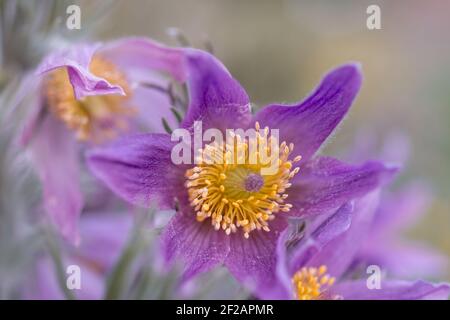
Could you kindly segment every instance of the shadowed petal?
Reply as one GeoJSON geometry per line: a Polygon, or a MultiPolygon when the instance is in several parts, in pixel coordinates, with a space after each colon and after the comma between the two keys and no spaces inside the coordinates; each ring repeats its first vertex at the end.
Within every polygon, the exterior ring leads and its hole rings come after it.
{"type": "Polygon", "coordinates": [[[74,90],[74,94],[77,100],[86,96],[112,94],[126,95],[124,91],[120,86],[110,84],[107,80],[96,76],[89,71],[89,66],[93,56],[97,50],[102,45],[98,44],[82,44],[63,50],[54,53],[46,57],[38,67],[36,71],[37,74],[44,74],[57,68],[66,67],[68,72],[69,78],[74,90]]]}
{"type": "Polygon", "coordinates": [[[125,200],[134,204],[144,206],[150,206],[152,201],[156,201],[161,208],[172,208],[177,186],[183,185],[180,181],[184,180],[184,172],[180,171],[180,166],[175,166],[171,160],[171,150],[173,145],[168,134],[137,134],[125,137],[106,147],[89,150],[87,154],[87,163],[94,175],[105,183],[108,187],[125,200]]]}
{"type": "Polygon", "coordinates": [[[317,227],[310,234],[299,233],[297,228],[290,227],[285,229],[278,238],[276,249],[276,268],[275,270],[277,281],[269,284],[265,290],[259,290],[259,297],[265,299],[293,299],[295,290],[292,285],[292,276],[316,253],[325,245],[344,232],[349,228],[354,207],[350,204],[346,204],[335,213],[330,216],[317,227]]]}
{"type": "Polygon", "coordinates": [[[422,281],[411,282],[399,281],[381,281],[381,289],[368,289],[365,280],[359,281],[350,281],[337,284],[330,289],[334,295],[336,294],[348,300],[447,300],[450,293],[450,286],[447,284],[433,284],[422,281]]]}
{"type": "Polygon", "coordinates": [[[355,208],[352,203],[346,203],[333,214],[324,221],[298,244],[287,248],[292,253],[290,259],[289,257],[288,271],[290,275],[294,274],[298,270],[305,266],[308,261],[317,254],[327,245],[332,242],[337,241],[338,237],[347,232],[351,225],[355,208]]]}
{"type": "Polygon", "coordinates": [[[277,240],[281,233],[287,226],[287,222],[283,219],[279,217],[270,222],[270,232],[260,231],[252,231],[248,239],[244,238],[243,234],[239,232],[235,234],[230,234],[230,252],[225,261],[225,265],[238,281],[248,288],[258,297],[268,299],[280,299],[285,298],[285,289],[278,282],[276,275],[276,252],[277,240]]]}
{"type": "Polygon", "coordinates": [[[201,272],[204,272],[223,262],[229,251],[229,240],[227,235],[221,231],[216,231],[208,221],[201,222],[197,222],[195,213],[191,212],[184,214],[180,212],[173,217],[161,235],[161,245],[162,253],[166,262],[171,263],[180,261],[184,269],[183,280],[187,280],[201,272]]]}
{"type": "Polygon", "coordinates": [[[78,220],[83,204],[83,197],[80,188],[79,177],[80,179],[78,148],[74,139],[65,126],[51,115],[46,115],[35,132],[35,137],[30,141],[32,158],[39,176],[42,182],[43,188],[44,206],[51,220],[64,237],[75,244],[79,241],[78,228],[78,220]]]}
{"type": "Polygon", "coordinates": [[[301,155],[304,162],[312,156],[340,122],[348,111],[361,86],[362,75],[358,64],[346,64],[331,71],[326,75],[316,90],[306,99],[300,103],[288,106],[284,105],[271,105],[264,108],[255,115],[255,121],[259,121],[262,127],[268,126],[272,129],[280,129],[280,140],[295,144],[295,153],[301,155]]]}
{"type": "Polygon", "coordinates": [[[288,256],[287,249],[289,242],[295,244],[301,240],[292,235],[292,231],[289,227],[282,231],[277,241],[276,250],[276,269],[275,269],[278,285],[281,289],[277,295],[273,297],[269,294],[268,298],[264,297],[260,297],[263,299],[289,299],[293,298],[292,283],[292,276],[289,271],[288,262],[288,256]]]}
{"type": "Polygon", "coordinates": [[[179,81],[184,81],[187,75],[186,70],[183,66],[183,58],[182,49],[172,48],[168,47],[146,38],[134,37],[116,40],[106,44],[99,48],[98,53],[123,69],[129,71],[133,72],[145,69],[149,71],[157,71],[166,72],[179,81]]]}
{"type": "Polygon", "coordinates": [[[311,258],[306,264],[309,266],[317,267],[323,265],[327,266],[329,274],[334,277],[340,277],[345,272],[352,262],[358,252],[370,226],[373,218],[374,213],[377,207],[379,198],[379,192],[375,191],[355,201],[351,224],[349,228],[322,247],[320,251],[311,258]]]}
{"type": "Polygon", "coordinates": [[[167,92],[146,86],[141,84],[150,84],[161,89],[168,88],[172,80],[166,75],[160,73],[164,72],[169,74],[179,81],[185,81],[186,77],[185,70],[182,63],[183,57],[179,49],[172,49],[145,38],[126,38],[108,43],[98,49],[98,54],[115,64],[118,68],[127,74],[127,80],[132,82],[133,91],[131,98],[130,105],[139,109],[138,126],[144,130],[156,133],[166,133],[165,129],[163,125],[162,118],[166,120],[172,130],[176,128],[180,125],[171,110],[174,106],[167,92]]]}
{"type": "MultiPolygon", "coordinates": [[[[171,110],[173,108],[169,96],[164,92],[140,86],[135,89],[131,98],[130,105],[139,109],[139,117],[135,117],[133,121],[136,121],[136,127],[141,128],[143,132],[161,133],[165,133],[167,132],[163,124],[162,118],[164,118],[169,126],[172,130],[179,127],[179,123],[175,115],[171,110]]],[[[153,78],[150,83],[164,83],[159,79],[153,78]]],[[[179,108],[174,110],[180,112],[179,108]]],[[[165,86],[165,83],[160,85],[165,86]]]]}
{"type": "Polygon", "coordinates": [[[335,159],[324,157],[318,157],[302,166],[289,191],[289,202],[294,206],[288,214],[293,216],[302,217],[322,213],[339,208],[342,204],[346,202],[361,196],[383,184],[389,181],[397,170],[396,168],[389,168],[378,162],[369,162],[357,166],[346,164],[335,159]]]}

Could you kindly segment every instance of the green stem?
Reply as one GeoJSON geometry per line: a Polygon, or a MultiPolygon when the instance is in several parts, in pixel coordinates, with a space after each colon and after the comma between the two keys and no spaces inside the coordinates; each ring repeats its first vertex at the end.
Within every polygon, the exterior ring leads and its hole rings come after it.
{"type": "Polygon", "coordinates": [[[108,279],[107,288],[105,298],[109,300],[116,299],[121,299],[128,280],[127,277],[134,258],[147,246],[147,241],[145,237],[145,234],[147,230],[147,225],[146,221],[155,214],[152,208],[150,213],[146,213],[139,215],[137,220],[129,242],[123,251],[118,261],[108,279]]]}
{"type": "Polygon", "coordinates": [[[59,285],[65,296],[69,300],[75,300],[76,298],[73,292],[67,287],[66,282],[66,275],[62,258],[60,253],[60,249],[58,245],[54,240],[54,235],[50,232],[46,232],[46,241],[48,249],[53,261],[56,271],[57,280],[59,285]]]}

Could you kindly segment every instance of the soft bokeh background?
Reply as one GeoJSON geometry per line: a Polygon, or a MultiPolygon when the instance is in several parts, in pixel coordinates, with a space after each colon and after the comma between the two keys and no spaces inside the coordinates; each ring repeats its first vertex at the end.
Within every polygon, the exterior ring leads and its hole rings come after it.
{"type": "MultiPolygon", "coordinates": [[[[173,27],[180,29],[193,46],[203,48],[212,46],[215,53],[247,90],[256,108],[271,102],[293,102],[301,99],[312,90],[326,71],[335,66],[348,61],[361,61],[364,74],[364,84],[350,114],[323,152],[344,156],[358,142],[367,143],[375,156],[379,150],[368,141],[378,141],[378,147],[399,137],[407,137],[410,146],[409,157],[405,170],[394,187],[399,188],[409,183],[419,181],[429,186],[433,196],[428,215],[406,236],[428,243],[450,255],[450,0],[401,0],[391,1],[369,0],[314,1],[286,0],[277,1],[261,0],[226,0],[175,0],[59,1],[56,8],[51,0],[17,0],[23,3],[39,3],[40,7],[47,6],[53,10],[34,10],[31,4],[27,14],[20,15],[14,30],[1,30],[2,34],[0,87],[8,97],[8,87],[22,71],[32,68],[53,45],[52,41],[44,40],[49,28],[42,30],[35,27],[30,21],[47,19],[56,22],[50,27],[60,32],[59,38],[71,42],[86,38],[86,34],[91,34],[91,38],[106,40],[124,36],[143,35],[174,45],[178,44],[167,30],[173,27]],[[82,11],[82,30],[68,30],[65,26],[67,4],[79,4],[82,11]],[[381,7],[382,30],[368,30],[366,26],[366,8],[374,3],[381,7]]],[[[16,269],[14,260],[5,256],[30,256],[26,252],[19,255],[15,247],[5,250],[1,244],[12,243],[13,223],[8,220],[0,220],[0,271],[2,278],[12,282],[9,270],[16,269]]],[[[5,183],[0,185],[0,203],[10,205],[21,202],[21,194],[5,183]]],[[[2,166],[8,171],[0,173],[1,181],[14,177],[14,166],[2,166]]],[[[11,163],[10,156],[1,149],[0,163],[11,163]]],[[[8,17],[7,9],[6,0],[0,0],[1,15],[8,17]]],[[[2,134],[0,142],[2,148],[12,138],[2,134]]],[[[450,280],[450,269],[445,277],[433,280],[450,280]]]]}
{"type": "MultiPolygon", "coordinates": [[[[179,28],[195,46],[202,47],[210,41],[216,54],[248,91],[256,107],[271,102],[293,102],[305,96],[316,84],[323,73],[332,67],[347,61],[361,61],[364,72],[364,82],[362,90],[348,118],[324,152],[341,153],[351,147],[359,134],[373,135],[382,142],[390,140],[393,135],[406,134],[410,140],[410,158],[399,183],[422,180],[431,186],[434,198],[428,214],[408,236],[433,244],[450,254],[450,18],[450,2],[445,0],[419,1],[406,0],[396,1],[301,1],[295,0],[273,1],[189,1],[164,1],[120,0],[102,28],[101,37],[105,39],[130,35],[147,35],[166,42],[174,43],[167,33],[169,27],[179,28]],[[366,9],[372,3],[381,7],[382,30],[368,30],[366,26],[366,9]]],[[[450,280],[450,269],[446,277],[450,280]]]]}

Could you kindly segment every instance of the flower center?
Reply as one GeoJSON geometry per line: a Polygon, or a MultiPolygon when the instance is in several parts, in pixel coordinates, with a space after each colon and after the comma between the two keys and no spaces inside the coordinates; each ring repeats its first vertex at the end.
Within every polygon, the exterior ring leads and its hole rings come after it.
{"type": "Polygon", "coordinates": [[[111,95],[88,96],[76,101],[71,83],[70,84],[68,73],[66,68],[60,68],[51,72],[46,79],[45,87],[48,106],[51,112],[64,122],[68,128],[74,131],[79,140],[90,140],[96,142],[100,142],[114,137],[118,131],[127,129],[127,122],[122,116],[130,116],[136,113],[134,109],[125,105],[131,93],[130,88],[123,74],[117,69],[115,65],[97,56],[94,56],[89,66],[90,70],[94,75],[104,78],[111,84],[121,86],[125,92],[127,96],[111,95]]]}
{"type": "Polygon", "coordinates": [[[222,144],[214,142],[201,149],[200,164],[186,171],[187,180],[185,185],[188,190],[190,204],[194,208],[199,222],[209,219],[216,230],[224,230],[227,235],[236,232],[238,228],[242,229],[245,238],[249,238],[250,231],[259,230],[269,231],[269,221],[275,218],[274,213],[287,212],[292,208],[292,204],[286,204],[285,201],[288,196],[286,190],[292,185],[288,182],[299,172],[299,167],[293,168],[293,163],[299,161],[302,157],[298,156],[289,161],[289,157],[295,145],[284,142],[279,145],[274,142],[272,136],[268,138],[269,127],[261,131],[258,123],[256,123],[256,135],[252,138],[244,139],[237,135],[233,136],[233,142],[222,144]],[[264,150],[266,154],[275,155],[276,168],[269,175],[262,175],[263,169],[270,166],[260,150],[264,150]],[[256,151],[249,146],[257,146],[256,151]]]}
{"type": "Polygon", "coordinates": [[[246,191],[251,192],[257,192],[262,188],[264,184],[264,180],[261,175],[252,173],[251,173],[246,177],[245,182],[245,187],[246,191]]]}
{"type": "Polygon", "coordinates": [[[327,269],[326,266],[323,265],[318,268],[312,267],[306,268],[305,266],[295,273],[292,279],[295,288],[296,298],[299,300],[313,300],[320,299],[324,296],[324,292],[331,286],[335,283],[335,277],[331,277],[326,273],[327,269]]]}

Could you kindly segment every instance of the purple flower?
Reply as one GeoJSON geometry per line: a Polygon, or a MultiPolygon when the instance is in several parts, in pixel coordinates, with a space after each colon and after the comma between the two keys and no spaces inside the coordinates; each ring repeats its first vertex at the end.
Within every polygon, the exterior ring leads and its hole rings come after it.
{"type": "MultiPolygon", "coordinates": [[[[442,274],[449,259],[434,249],[416,241],[412,241],[404,238],[405,231],[417,224],[427,212],[432,200],[432,196],[428,187],[422,183],[415,181],[392,191],[383,192],[380,205],[375,214],[369,233],[364,241],[359,253],[354,262],[354,268],[362,265],[377,264],[391,276],[408,279],[424,277],[436,277],[442,274]]],[[[356,160],[367,157],[383,159],[385,161],[399,163],[403,167],[407,167],[409,155],[412,151],[410,141],[404,134],[397,132],[389,134],[388,139],[378,148],[374,134],[362,130],[358,135],[358,139],[350,154],[354,154],[351,159],[356,160]],[[376,151],[381,148],[381,152],[376,151]]]]}
{"type": "Polygon", "coordinates": [[[447,299],[450,292],[450,286],[446,284],[435,285],[422,281],[409,282],[379,278],[379,286],[368,280],[369,275],[364,272],[361,276],[348,271],[362,243],[372,225],[372,220],[377,208],[379,192],[375,191],[364,197],[344,205],[335,212],[319,222],[309,223],[303,233],[284,231],[278,242],[277,253],[277,266],[275,276],[255,284],[252,289],[256,296],[263,299],[298,299],[302,300],[323,299],[394,299],[398,300],[423,299],[447,299]]]}
{"type": "MultiPolygon", "coordinates": [[[[86,213],[80,221],[80,233],[82,240],[79,247],[67,246],[63,253],[62,257],[63,267],[67,267],[74,264],[80,268],[81,276],[81,288],[73,291],[78,299],[100,299],[104,296],[105,290],[106,276],[117,261],[126,243],[133,220],[131,214],[117,213],[97,213],[86,213]]],[[[55,269],[54,264],[49,256],[45,255],[38,258],[30,276],[30,281],[25,288],[25,296],[30,299],[64,299],[65,297],[58,282],[57,273],[55,269]]]]}
{"type": "Polygon", "coordinates": [[[383,196],[381,204],[376,213],[370,231],[363,244],[357,258],[354,263],[355,267],[362,263],[367,264],[376,264],[383,268],[392,276],[397,276],[403,278],[428,277],[435,277],[443,273],[447,264],[447,258],[435,250],[421,243],[411,241],[402,238],[404,231],[415,224],[427,211],[427,207],[429,204],[429,193],[425,187],[417,184],[413,184],[396,192],[388,193],[383,196]]]}
{"type": "MultiPolygon", "coordinates": [[[[170,57],[174,63],[167,64],[165,70],[187,84],[190,98],[189,108],[181,126],[195,132],[194,122],[201,121],[203,129],[216,128],[222,130],[240,128],[255,128],[262,137],[270,129],[280,129],[280,166],[275,174],[264,176],[259,175],[260,166],[250,168],[243,165],[207,165],[176,165],[171,160],[171,151],[175,144],[167,134],[141,134],[128,136],[106,147],[91,150],[88,154],[88,164],[94,174],[125,200],[138,205],[148,205],[155,201],[163,208],[179,208],[178,212],[169,223],[162,235],[162,252],[168,263],[178,258],[184,263],[184,280],[223,263],[239,281],[257,283],[273,275],[275,268],[275,250],[278,237],[287,225],[287,218],[307,217],[334,211],[348,201],[363,195],[377,187],[392,175],[395,170],[375,161],[357,165],[350,165],[331,158],[313,156],[346,114],[360,87],[361,75],[358,64],[347,64],[333,70],[326,75],[316,90],[304,101],[287,106],[276,104],[268,106],[251,116],[249,99],[245,91],[220,62],[210,54],[194,49],[175,49],[165,48],[164,55],[153,54],[159,66],[170,57]]],[[[247,140],[237,139],[237,147],[247,151],[247,140]]],[[[203,150],[217,151],[215,143],[204,146],[203,150]]],[[[244,151],[244,157],[252,156],[244,151]]],[[[156,52],[161,48],[155,45],[156,52]]]]}
{"type": "MultiPolygon", "coordinates": [[[[32,159],[43,186],[44,206],[51,220],[65,237],[75,243],[79,241],[77,226],[80,213],[84,203],[79,183],[80,176],[79,153],[80,149],[112,138],[126,131],[135,131],[144,126],[146,131],[163,132],[161,117],[170,123],[176,123],[174,114],[170,112],[171,105],[167,95],[139,84],[145,82],[166,86],[168,82],[159,76],[155,76],[155,70],[164,69],[170,70],[178,57],[168,53],[164,62],[154,56],[163,53],[163,48],[156,52],[153,44],[143,39],[135,38],[120,40],[105,44],[81,44],[50,54],[37,68],[36,73],[39,77],[33,87],[34,103],[21,137],[21,143],[30,147],[32,159]]],[[[181,78],[175,71],[171,73],[176,77],[181,78]]]]}

